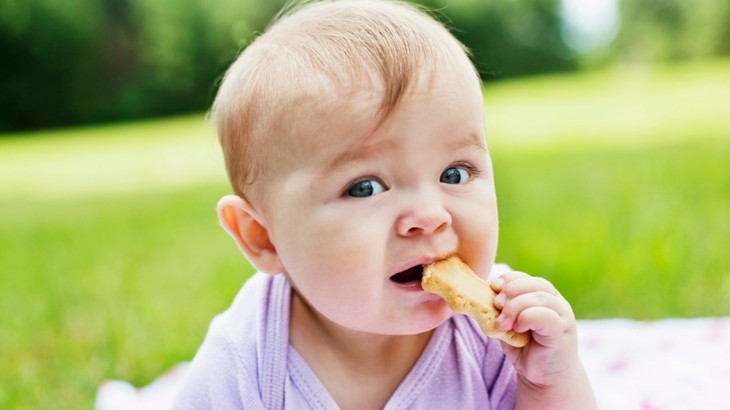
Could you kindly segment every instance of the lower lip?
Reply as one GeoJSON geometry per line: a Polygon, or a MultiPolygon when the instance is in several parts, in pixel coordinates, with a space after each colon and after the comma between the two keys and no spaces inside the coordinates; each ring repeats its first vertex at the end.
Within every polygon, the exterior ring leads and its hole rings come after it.
{"type": "Polygon", "coordinates": [[[397,287],[406,291],[423,291],[423,289],[420,281],[411,281],[413,282],[402,283],[398,283],[394,282],[396,286],[397,287]]]}
{"type": "Polygon", "coordinates": [[[399,297],[405,298],[402,300],[407,300],[413,303],[444,303],[444,299],[436,294],[428,292],[423,289],[420,281],[412,281],[414,282],[402,283],[394,283],[396,288],[401,292],[399,297]]]}

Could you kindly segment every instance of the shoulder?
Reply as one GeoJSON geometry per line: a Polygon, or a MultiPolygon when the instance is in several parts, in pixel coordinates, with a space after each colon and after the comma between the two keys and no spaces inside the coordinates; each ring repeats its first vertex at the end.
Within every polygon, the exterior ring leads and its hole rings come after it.
{"type": "Polygon", "coordinates": [[[243,359],[248,356],[255,356],[264,352],[261,345],[267,345],[267,352],[275,343],[284,346],[279,339],[288,335],[286,331],[282,333],[280,329],[288,330],[288,310],[291,289],[283,275],[273,276],[259,272],[250,277],[238,292],[229,308],[212,320],[206,339],[210,338],[217,339],[232,350],[236,355],[243,359]]]}
{"type": "Polygon", "coordinates": [[[281,328],[287,324],[267,313],[281,308],[273,307],[274,301],[283,297],[277,293],[286,293],[288,289],[286,284],[279,283],[284,279],[258,273],[250,278],[239,291],[230,307],[225,311],[213,319],[203,343],[197,351],[180,392],[178,403],[182,401],[200,404],[199,408],[207,408],[210,403],[216,408],[238,408],[241,400],[249,405],[261,402],[261,379],[266,372],[268,356],[278,354],[271,349],[278,344],[286,346],[285,342],[278,343],[273,340],[266,340],[273,327],[279,329],[273,334],[282,335],[281,328]]]}
{"type": "Polygon", "coordinates": [[[236,342],[244,341],[255,335],[254,330],[258,330],[260,323],[264,318],[262,313],[266,311],[270,293],[273,286],[274,277],[258,272],[249,278],[235,296],[229,308],[214,318],[210,326],[209,333],[217,333],[236,342]]]}

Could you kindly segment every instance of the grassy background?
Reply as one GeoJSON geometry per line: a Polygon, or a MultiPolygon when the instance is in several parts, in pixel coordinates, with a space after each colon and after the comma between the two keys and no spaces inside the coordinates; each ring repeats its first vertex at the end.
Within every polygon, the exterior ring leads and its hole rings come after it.
{"type": "MultiPolygon", "coordinates": [[[[214,209],[217,198],[228,191],[214,135],[201,115],[161,121],[56,131],[0,138],[0,408],[90,408],[99,382],[113,377],[144,385],[178,361],[191,359],[212,316],[225,308],[252,270],[217,225],[214,209]]],[[[501,241],[498,259],[522,270],[550,278],[569,300],[580,318],[623,317],[650,319],[673,316],[730,315],[730,259],[727,255],[730,226],[730,61],[636,71],[627,69],[577,75],[539,78],[486,86],[487,126],[495,167],[500,205],[501,241]]]]}

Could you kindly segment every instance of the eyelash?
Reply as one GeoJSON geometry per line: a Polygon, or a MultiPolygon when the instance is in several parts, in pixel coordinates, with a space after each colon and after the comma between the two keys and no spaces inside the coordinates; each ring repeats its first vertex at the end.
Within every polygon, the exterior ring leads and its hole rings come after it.
{"type": "Polygon", "coordinates": [[[479,176],[482,172],[483,171],[472,164],[468,162],[464,162],[460,161],[461,162],[456,162],[448,166],[446,169],[454,167],[459,167],[463,168],[467,170],[470,176],[470,178],[474,178],[479,176]]]}

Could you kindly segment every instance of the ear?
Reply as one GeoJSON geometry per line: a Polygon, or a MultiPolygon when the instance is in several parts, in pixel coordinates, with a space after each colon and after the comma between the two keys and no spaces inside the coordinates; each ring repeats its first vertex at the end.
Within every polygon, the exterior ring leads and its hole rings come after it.
{"type": "Polygon", "coordinates": [[[235,195],[226,195],[218,201],[217,211],[220,222],[223,227],[234,240],[249,261],[259,270],[271,274],[283,273],[283,266],[280,261],[275,247],[270,240],[268,229],[259,213],[244,199],[235,195]]]}

